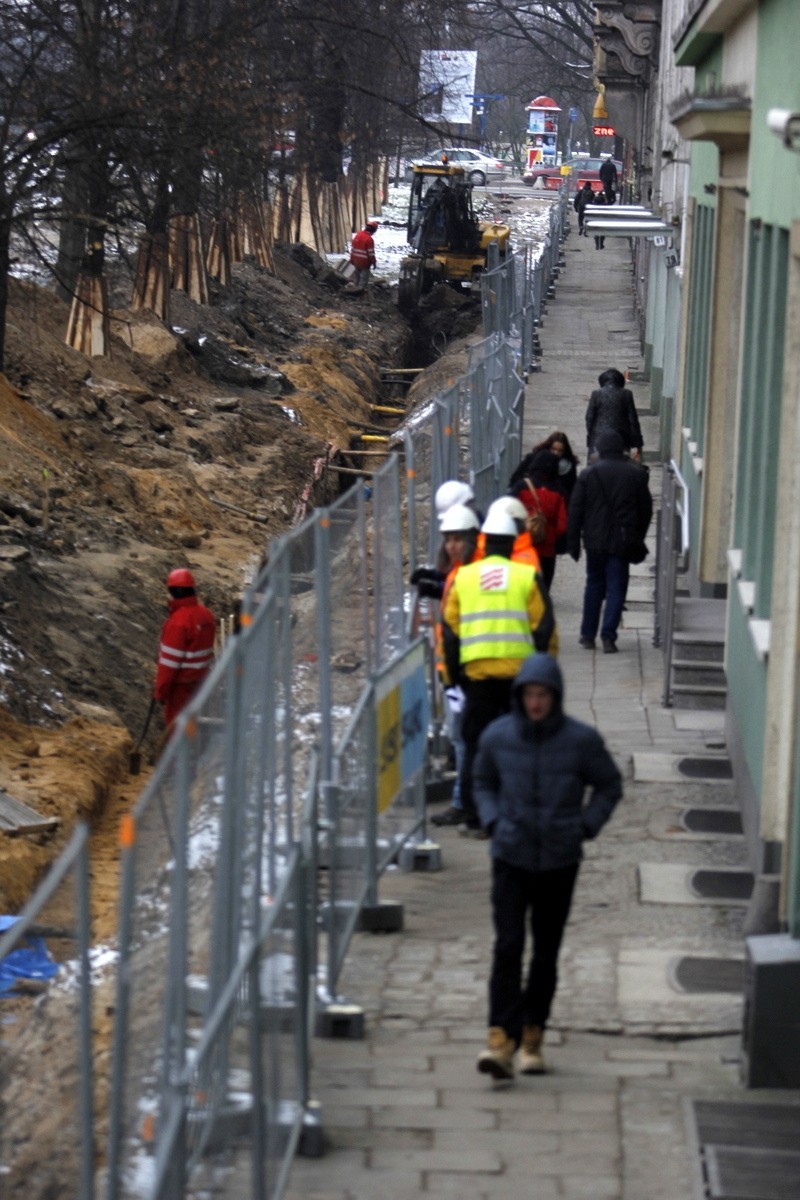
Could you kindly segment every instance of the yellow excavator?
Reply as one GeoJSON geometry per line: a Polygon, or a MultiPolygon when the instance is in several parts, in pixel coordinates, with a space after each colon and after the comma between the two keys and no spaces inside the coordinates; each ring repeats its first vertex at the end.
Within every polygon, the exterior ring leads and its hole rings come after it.
{"type": "Polygon", "coordinates": [[[414,163],[408,219],[408,241],[412,252],[400,262],[398,305],[406,311],[416,308],[421,297],[440,281],[472,288],[485,268],[490,242],[497,241],[501,259],[509,247],[510,228],[505,224],[479,221],[475,215],[472,200],[472,185],[466,180],[464,168],[451,165],[443,155],[440,163],[414,163]]]}

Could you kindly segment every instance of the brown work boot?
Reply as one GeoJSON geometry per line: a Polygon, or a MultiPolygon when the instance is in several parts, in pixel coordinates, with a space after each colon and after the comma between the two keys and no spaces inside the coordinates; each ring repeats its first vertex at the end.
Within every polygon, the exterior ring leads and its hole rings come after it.
{"type": "Polygon", "coordinates": [[[516,1047],[514,1042],[501,1027],[490,1027],[487,1036],[487,1048],[478,1056],[477,1067],[479,1072],[491,1075],[496,1080],[509,1080],[514,1078],[513,1058],[516,1047]]]}
{"type": "Polygon", "coordinates": [[[522,1039],[520,1047],[519,1064],[520,1072],[524,1074],[537,1074],[544,1073],[546,1068],[541,1050],[544,1032],[543,1028],[539,1026],[523,1026],[522,1039]]]}

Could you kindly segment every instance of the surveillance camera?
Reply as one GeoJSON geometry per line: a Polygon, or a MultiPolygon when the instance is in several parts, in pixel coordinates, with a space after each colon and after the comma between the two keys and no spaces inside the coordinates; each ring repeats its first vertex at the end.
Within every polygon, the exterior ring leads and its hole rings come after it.
{"type": "Polygon", "coordinates": [[[785,147],[792,150],[800,151],[800,112],[779,108],[774,108],[767,111],[767,125],[771,132],[781,138],[785,147]]]}

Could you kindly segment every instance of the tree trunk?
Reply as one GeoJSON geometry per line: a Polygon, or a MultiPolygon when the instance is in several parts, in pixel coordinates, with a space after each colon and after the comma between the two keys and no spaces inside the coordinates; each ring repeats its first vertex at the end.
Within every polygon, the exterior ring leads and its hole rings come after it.
{"type": "Polygon", "coordinates": [[[66,151],[66,162],[61,210],[62,216],[59,233],[59,245],[55,271],[57,295],[69,303],[75,292],[76,280],[81,269],[86,240],[86,213],[88,209],[88,195],[87,162],[85,148],[76,137],[66,151]]]}
{"type": "Polygon", "coordinates": [[[10,216],[0,210],[0,375],[5,371],[5,355],[6,321],[8,301],[8,288],[10,261],[10,216]]]}
{"type": "Polygon", "coordinates": [[[135,310],[150,309],[157,318],[168,324],[170,315],[170,282],[168,229],[169,211],[169,194],[166,176],[162,174],[157,183],[156,201],[147,231],[141,239],[137,260],[131,307],[135,310]]]}

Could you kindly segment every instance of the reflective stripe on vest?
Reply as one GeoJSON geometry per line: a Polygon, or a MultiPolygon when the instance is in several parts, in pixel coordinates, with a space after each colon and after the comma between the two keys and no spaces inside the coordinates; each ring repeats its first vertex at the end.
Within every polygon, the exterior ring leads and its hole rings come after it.
{"type": "Polygon", "coordinates": [[[532,568],[493,556],[460,569],[454,582],[459,602],[460,659],[462,663],[488,658],[525,659],[534,649],[527,604],[533,583],[532,568]]]}

